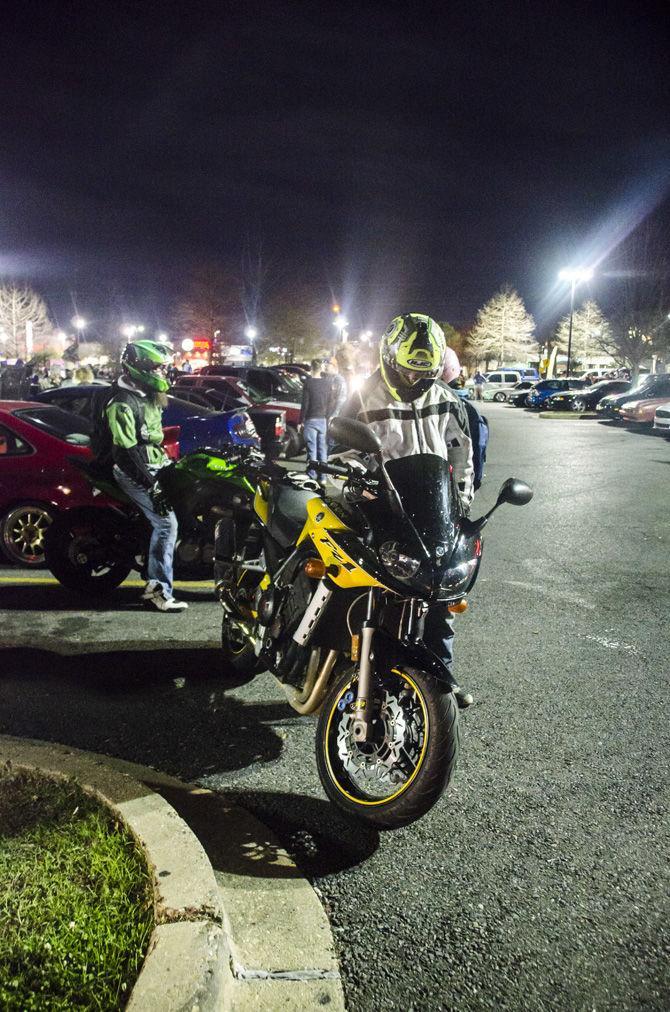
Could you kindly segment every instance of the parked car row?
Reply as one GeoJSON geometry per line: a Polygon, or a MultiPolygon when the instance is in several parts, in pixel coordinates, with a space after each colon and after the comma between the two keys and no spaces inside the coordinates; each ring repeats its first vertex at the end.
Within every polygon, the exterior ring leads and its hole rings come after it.
{"type": "Polygon", "coordinates": [[[296,455],[303,447],[303,440],[299,430],[302,384],[294,374],[277,370],[246,367],[209,366],[196,373],[178,375],[172,391],[181,398],[190,399],[192,394],[200,395],[211,406],[224,410],[234,406],[246,410],[252,417],[256,428],[267,425],[267,419],[262,417],[270,412],[279,413],[283,419],[284,430],[279,438],[281,451],[288,457],[296,455]]]}
{"type": "Polygon", "coordinates": [[[659,432],[670,433],[670,374],[645,374],[635,384],[625,379],[604,379],[590,385],[582,378],[559,378],[531,383],[527,381],[519,381],[501,397],[489,395],[487,399],[504,400],[513,407],[524,407],[531,410],[572,411],[577,413],[594,412],[603,420],[619,420],[637,424],[653,426],[659,432]]]}

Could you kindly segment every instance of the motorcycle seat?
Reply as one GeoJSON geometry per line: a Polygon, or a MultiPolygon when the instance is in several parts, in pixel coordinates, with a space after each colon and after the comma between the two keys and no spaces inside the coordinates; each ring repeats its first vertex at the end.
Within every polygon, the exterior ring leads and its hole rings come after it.
{"type": "Polygon", "coordinates": [[[289,547],[296,539],[303,527],[307,518],[306,506],[307,502],[318,494],[314,491],[294,488],[284,485],[272,485],[270,494],[268,531],[282,547],[289,547]]]}

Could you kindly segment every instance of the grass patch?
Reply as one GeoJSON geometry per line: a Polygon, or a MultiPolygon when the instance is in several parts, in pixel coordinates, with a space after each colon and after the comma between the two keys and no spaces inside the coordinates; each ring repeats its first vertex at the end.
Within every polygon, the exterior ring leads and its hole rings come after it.
{"type": "Polygon", "coordinates": [[[125,1004],[142,965],[153,925],[153,895],[145,862],[132,838],[105,807],[82,791],[75,783],[55,781],[33,775],[0,773],[0,1009],[9,1010],[118,1009],[125,1004]]]}

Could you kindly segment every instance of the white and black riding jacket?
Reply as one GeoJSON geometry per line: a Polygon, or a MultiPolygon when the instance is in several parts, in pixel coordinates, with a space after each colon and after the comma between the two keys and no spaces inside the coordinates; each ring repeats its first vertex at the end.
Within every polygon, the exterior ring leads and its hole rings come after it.
{"type": "Polygon", "coordinates": [[[412,402],[399,402],[392,397],[378,370],[351,397],[341,412],[343,416],[357,419],[369,425],[380,439],[385,460],[423,453],[432,453],[447,459],[452,466],[464,506],[469,507],[474,494],[473,450],[466,410],[458,396],[442,381],[436,381],[427,392],[412,402]]]}

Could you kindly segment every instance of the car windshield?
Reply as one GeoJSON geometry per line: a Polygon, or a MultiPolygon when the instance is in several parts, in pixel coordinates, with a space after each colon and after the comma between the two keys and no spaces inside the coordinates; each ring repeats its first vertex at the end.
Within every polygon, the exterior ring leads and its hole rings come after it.
{"type": "Polygon", "coordinates": [[[298,377],[290,373],[277,370],[276,375],[280,381],[279,386],[280,393],[284,391],[298,397],[301,400],[302,394],[303,386],[298,377]]]}
{"type": "Polygon", "coordinates": [[[13,413],[22,420],[51,435],[66,441],[75,442],[74,438],[67,438],[79,436],[91,436],[92,428],[90,422],[81,416],[71,413],[53,405],[44,405],[39,407],[19,409],[13,413]]]}
{"type": "Polygon", "coordinates": [[[269,403],[271,399],[270,397],[266,396],[247,380],[236,379],[235,381],[239,387],[250,399],[254,404],[260,404],[269,403]]]}
{"type": "Polygon", "coordinates": [[[215,415],[216,413],[212,408],[198,405],[173,396],[168,396],[168,400],[171,416],[176,420],[184,420],[196,416],[200,417],[204,416],[215,415]]]}

